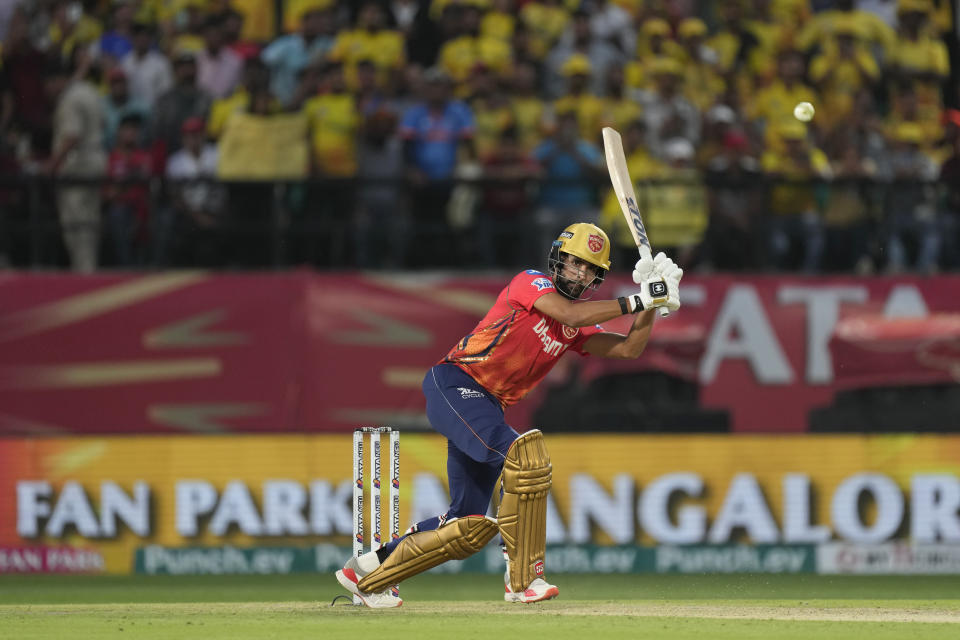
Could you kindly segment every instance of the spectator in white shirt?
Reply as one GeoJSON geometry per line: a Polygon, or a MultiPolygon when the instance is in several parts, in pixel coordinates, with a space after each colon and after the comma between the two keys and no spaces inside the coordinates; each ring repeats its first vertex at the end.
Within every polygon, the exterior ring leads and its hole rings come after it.
{"type": "Polygon", "coordinates": [[[643,115],[647,128],[647,142],[650,149],[659,157],[664,158],[665,142],[673,138],[683,138],[696,147],[700,141],[701,120],[699,110],[682,94],[683,80],[683,68],[682,64],[670,58],[664,57],[653,61],[650,68],[654,79],[653,88],[636,92],[636,98],[643,108],[643,115]]]}
{"type": "Polygon", "coordinates": [[[606,70],[612,64],[621,64],[631,57],[625,55],[615,46],[605,39],[597,38],[591,24],[591,14],[582,8],[573,13],[569,26],[557,45],[550,52],[544,61],[545,73],[545,89],[550,98],[558,98],[565,94],[566,79],[562,71],[564,65],[574,54],[581,54],[589,60],[591,69],[590,92],[600,96],[603,92],[606,70]]]}
{"type": "Polygon", "coordinates": [[[631,59],[636,55],[637,35],[631,15],[624,9],[616,4],[607,0],[593,0],[590,22],[591,30],[595,38],[605,41],[618,48],[627,59],[631,59]]]}
{"type": "Polygon", "coordinates": [[[206,47],[197,53],[198,86],[205,90],[215,98],[222,98],[230,95],[240,79],[244,60],[238,54],[225,45],[225,37],[223,17],[218,15],[210,15],[204,25],[203,33],[206,47]]]}
{"type": "Polygon", "coordinates": [[[155,30],[153,25],[138,22],[133,24],[132,31],[133,50],[123,57],[120,64],[127,78],[131,97],[149,107],[153,106],[157,98],[173,86],[173,75],[171,63],[162,53],[154,49],[155,39],[155,30]]]}
{"type": "MultiPolygon", "coordinates": [[[[192,266],[211,266],[217,264],[221,256],[221,227],[225,196],[223,185],[215,182],[218,162],[218,151],[216,146],[205,141],[206,123],[200,118],[193,117],[186,120],[181,127],[183,147],[169,158],[166,170],[172,207],[172,217],[168,212],[166,228],[172,228],[177,263],[192,266]]],[[[162,233],[163,244],[166,244],[168,233],[162,233]]],[[[166,251],[158,246],[158,251],[162,256],[166,251]]]]}

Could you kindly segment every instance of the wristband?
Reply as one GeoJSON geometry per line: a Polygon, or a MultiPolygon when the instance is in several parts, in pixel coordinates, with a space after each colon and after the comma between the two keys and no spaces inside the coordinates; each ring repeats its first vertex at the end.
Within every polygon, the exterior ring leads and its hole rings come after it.
{"type": "Polygon", "coordinates": [[[625,315],[630,313],[626,297],[619,297],[617,300],[620,306],[621,313],[625,315]]]}
{"type": "Polygon", "coordinates": [[[634,294],[624,299],[628,313],[638,313],[645,310],[645,308],[641,296],[638,294],[634,294]]]}

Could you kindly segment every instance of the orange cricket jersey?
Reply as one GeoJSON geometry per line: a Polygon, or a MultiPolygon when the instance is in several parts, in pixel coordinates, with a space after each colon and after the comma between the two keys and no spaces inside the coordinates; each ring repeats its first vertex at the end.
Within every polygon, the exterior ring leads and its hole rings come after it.
{"type": "Polygon", "coordinates": [[[558,321],[536,310],[533,305],[539,297],[556,290],[550,278],[540,271],[528,270],[515,276],[500,293],[495,303],[473,331],[460,340],[440,362],[456,364],[498,399],[503,407],[515,404],[543,379],[568,348],[584,355],[583,346],[588,337],[604,330],[599,326],[577,328],[564,326],[558,321]]]}

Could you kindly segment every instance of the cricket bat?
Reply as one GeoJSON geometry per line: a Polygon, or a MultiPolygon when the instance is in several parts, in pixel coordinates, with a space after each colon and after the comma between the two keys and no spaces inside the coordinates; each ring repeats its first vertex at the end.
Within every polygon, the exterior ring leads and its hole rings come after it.
{"type": "MultiPolygon", "coordinates": [[[[652,249],[640,213],[633,183],[629,175],[624,151],[621,136],[616,130],[610,127],[603,127],[602,132],[606,162],[613,188],[632,235],[639,250],[641,257],[652,257],[652,249]]],[[[662,282],[651,284],[651,298],[666,297],[666,284],[662,282]],[[654,290],[655,285],[661,286],[654,290]]],[[[661,317],[669,316],[669,310],[665,307],[658,307],[661,317]]]]}

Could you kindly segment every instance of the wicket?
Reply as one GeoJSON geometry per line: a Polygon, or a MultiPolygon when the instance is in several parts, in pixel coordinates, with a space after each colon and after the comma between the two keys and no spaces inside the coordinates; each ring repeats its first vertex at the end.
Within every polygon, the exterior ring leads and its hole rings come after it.
{"type": "MultiPolygon", "coordinates": [[[[389,475],[390,479],[388,541],[400,538],[400,526],[399,432],[387,427],[365,427],[354,430],[353,436],[353,553],[356,558],[365,553],[364,542],[369,539],[369,552],[385,544],[382,535],[381,470],[381,444],[382,434],[389,434],[389,475]],[[372,504],[371,521],[371,535],[367,537],[365,521],[364,488],[364,435],[369,435],[370,499],[372,504]]],[[[354,596],[354,604],[362,604],[358,597],[354,596]]],[[[393,594],[398,595],[398,590],[395,586],[393,594]]]]}

